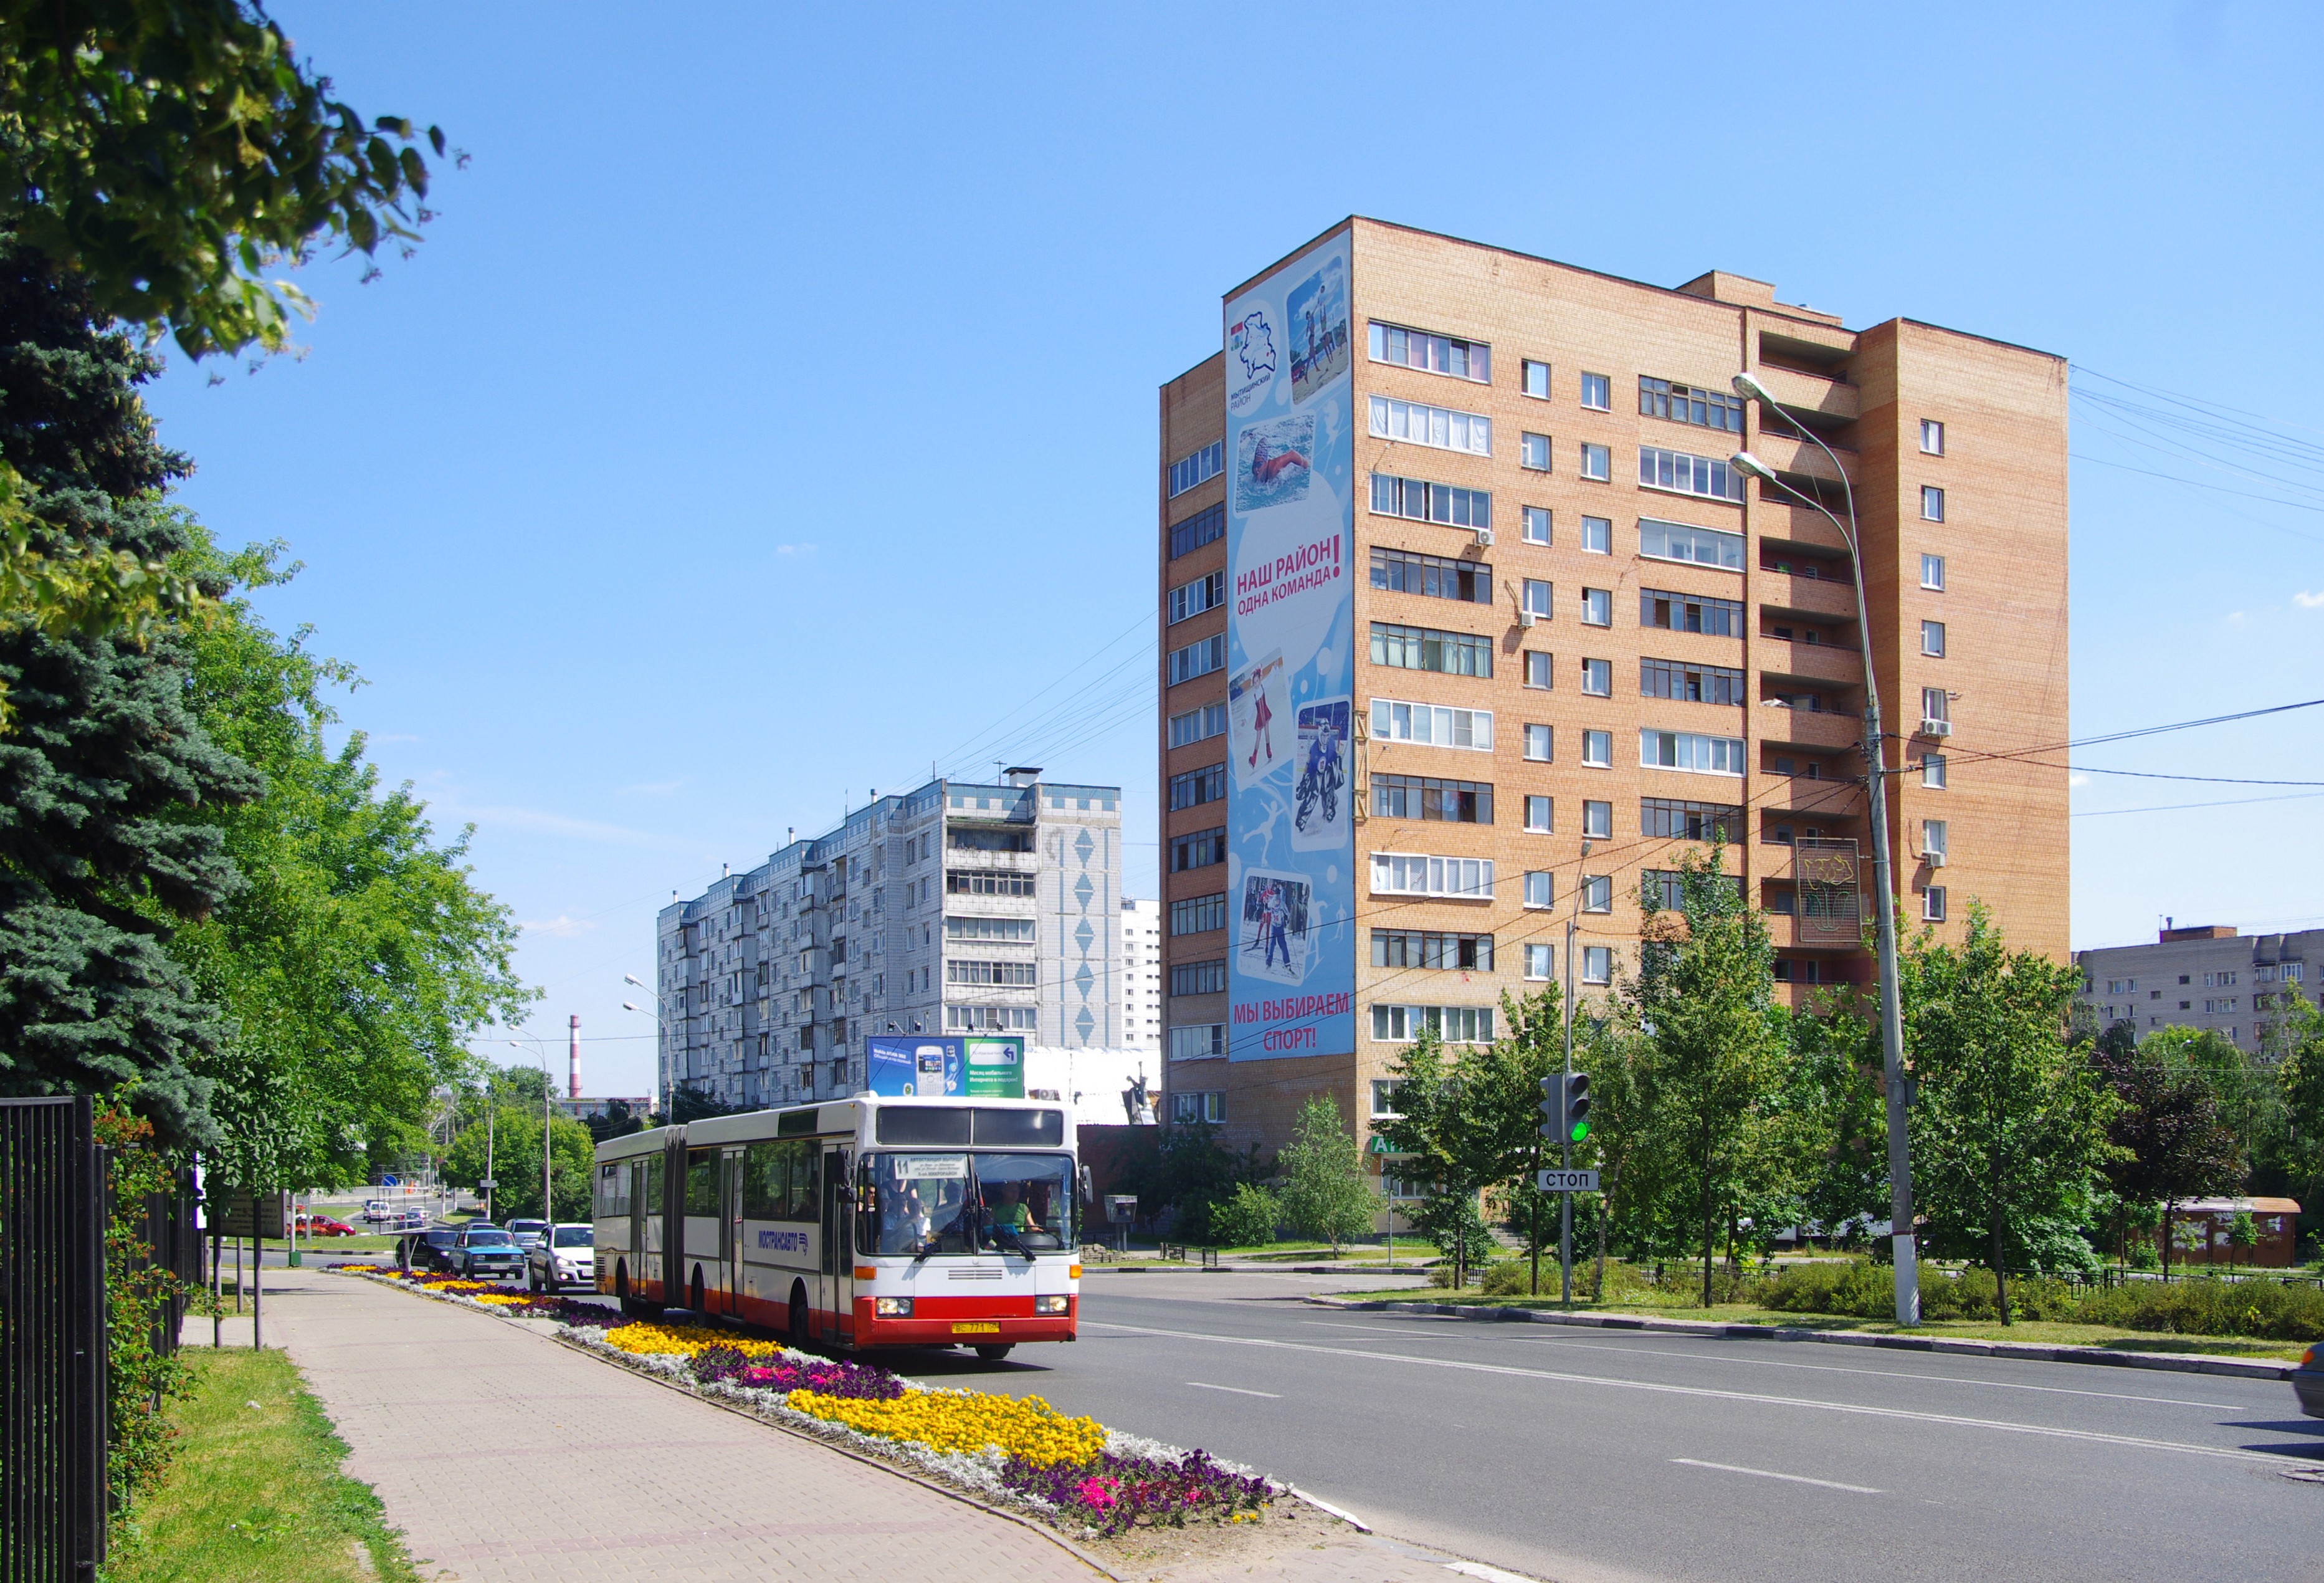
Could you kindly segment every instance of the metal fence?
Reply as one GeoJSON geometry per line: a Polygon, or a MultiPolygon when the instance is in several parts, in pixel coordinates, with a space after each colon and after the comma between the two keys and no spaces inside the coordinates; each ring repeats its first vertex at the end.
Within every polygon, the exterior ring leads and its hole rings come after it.
{"type": "Polygon", "coordinates": [[[107,1501],[106,1331],[104,1271],[105,1171],[88,1097],[0,1099],[0,1583],[78,1583],[93,1578],[105,1553],[107,1501]]]}

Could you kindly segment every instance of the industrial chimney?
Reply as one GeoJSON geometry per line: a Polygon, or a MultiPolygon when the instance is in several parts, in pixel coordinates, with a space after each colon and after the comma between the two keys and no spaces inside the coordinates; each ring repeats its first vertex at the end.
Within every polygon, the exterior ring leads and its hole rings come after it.
{"type": "Polygon", "coordinates": [[[568,1098],[576,1100],[581,1097],[579,1016],[576,1014],[569,1017],[568,1098]]]}

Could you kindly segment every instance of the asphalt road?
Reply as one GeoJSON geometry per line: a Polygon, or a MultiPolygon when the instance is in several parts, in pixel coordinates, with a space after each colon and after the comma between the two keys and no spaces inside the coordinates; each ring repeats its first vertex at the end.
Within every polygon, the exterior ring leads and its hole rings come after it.
{"type": "Polygon", "coordinates": [[[1380,1530],[1560,1583],[1641,1579],[1960,1579],[2254,1580],[2324,1578],[2324,1486],[2282,1477],[2283,1466],[2324,1463],[2324,1421],[2300,1416],[2288,1383],[1794,1344],[1625,1334],[1327,1310],[1296,1301],[1317,1277],[1093,1273],[1084,1284],[1082,1338],[1071,1346],[1023,1347],[998,1370],[938,1355],[896,1360],[908,1374],[1044,1395],[1056,1407],[1264,1468],[1380,1530]]]}

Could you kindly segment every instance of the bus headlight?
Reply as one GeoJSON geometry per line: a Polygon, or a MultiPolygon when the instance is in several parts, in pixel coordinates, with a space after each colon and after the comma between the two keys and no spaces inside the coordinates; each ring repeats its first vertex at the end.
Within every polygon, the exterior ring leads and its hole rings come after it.
{"type": "Polygon", "coordinates": [[[1038,1295],[1035,1300],[1035,1314],[1063,1314],[1068,1311],[1069,1298],[1066,1294],[1038,1295]]]}
{"type": "Polygon", "coordinates": [[[908,1318],[912,1315],[913,1302],[909,1297],[892,1297],[883,1296],[874,1298],[874,1312],[876,1317],[886,1318],[908,1318]]]}

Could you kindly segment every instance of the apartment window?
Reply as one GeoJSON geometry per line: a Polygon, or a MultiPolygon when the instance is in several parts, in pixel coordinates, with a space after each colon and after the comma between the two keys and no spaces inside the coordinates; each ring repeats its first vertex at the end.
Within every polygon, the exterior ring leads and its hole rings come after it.
{"type": "Polygon", "coordinates": [[[1584,947],[1582,950],[1582,981],[1586,985],[1603,986],[1611,984],[1612,951],[1609,947],[1584,947]]]}
{"type": "Polygon", "coordinates": [[[1491,860],[1376,851],[1372,856],[1370,889],[1376,893],[1436,896],[1461,899],[1489,899],[1494,886],[1494,865],[1491,860]]]}
{"type": "Polygon", "coordinates": [[[1174,811],[1224,800],[1226,793],[1226,765],[1222,763],[1171,776],[1168,781],[1168,807],[1174,811]]]}
{"type": "Polygon", "coordinates": [[[1921,652],[1924,656],[1943,657],[1946,652],[1944,623],[1924,619],[1921,624],[1921,652]]]}
{"type": "Polygon", "coordinates": [[[1037,986],[1036,965],[1031,962],[994,961],[954,958],[945,962],[945,981],[949,984],[980,986],[1030,987],[1037,986]]]}
{"type": "Polygon", "coordinates": [[[1493,792],[1491,784],[1432,777],[1375,774],[1371,779],[1371,811],[1372,817],[1489,824],[1493,822],[1493,792]]]}
{"type": "Polygon", "coordinates": [[[1742,399],[1732,394],[1674,384],[1665,380],[1642,377],[1639,381],[1639,414],[1741,435],[1744,431],[1742,399]]]}
{"type": "Polygon", "coordinates": [[[1551,909],[1554,905],[1554,876],[1551,871],[1527,871],[1524,876],[1523,905],[1529,909],[1551,909]]]}
{"type": "Polygon", "coordinates": [[[1932,591],[1944,591],[1946,585],[1945,557],[1923,553],[1921,557],[1921,588],[1932,591]]]}
{"type": "Polygon", "coordinates": [[[1491,1043],[1494,1038],[1495,1009],[1489,1007],[1373,1004],[1372,1010],[1372,1037],[1377,1041],[1406,1041],[1418,1038],[1424,1030],[1434,1032],[1442,1041],[1451,1043],[1491,1043]]]}
{"type": "Polygon", "coordinates": [[[1371,731],[1375,739],[1489,752],[1493,746],[1493,717],[1490,711],[1453,708],[1376,698],[1371,702],[1371,731]]]}
{"type": "Polygon", "coordinates": [[[1547,944],[1526,944],[1524,949],[1524,977],[1528,980],[1540,981],[1554,978],[1554,948],[1547,944]]]}
{"type": "Polygon", "coordinates": [[[1645,627],[1737,637],[1744,634],[1743,606],[1736,600],[1642,588],[1640,623],[1645,627]]]}
{"type": "Polygon", "coordinates": [[[1607,875],[1582,876],[1579,884],[1581,911],[1587,913],[1609,913],[1612,906],[1612,878],[1607,875]]]}
{"type": "Polygon", "coordinates": [[[1376,589],[1413,593],[1426,597],[1484,604],[1493,603],[1493,568],[1487,563],[1377,547],[1371,551],[1370,586],[1376,589]]]}
{"type": "Polygon", "coordinates": [[[1492,971],[1493,963],[1493,937],[1489,934],[1456,933],[1403,930],[1374,930],[1371,934],[1371,966],[1380,967],[1492,971]]]}
{"type": "Polygon", "coordinates": [[[1586,696],[1610,697],[1612,693],[1611,672],[1611,662],[1605,660],[1583,659],[1581,662],[1582,677],[1581,690],[1586,696]]]}
{"type": "Polygon", "coordinates": [[[1645,658],[1640,663],[1641,696],[1740,707],[1747,702],[1746,673],[1738,669],[1645,658]]]}
{"type": "Polygon", "coordinates": [[[1220,863],[1224,859],[1225,832],[1222,827],[1176,838],[1170,843],[1170,872],[1183,872],[1220,863]]]}
{"type": "Polygon", "coordinates": [[[1744,772],[1744,740],[1692,733],[1662,731],[1641,729],[1641,767],[1670,768],[1684,772],[1740,776],[1744,772]]]}
{"type": "Polygon", "coordinates": [[[1554,685],[1554,656],[1545,653],[1526,652],[1524,655],[1525,671],[1524,686],[1550,690],[1554,685]]]}
{"type": "Polygon", "coordinates": [[[1612,625],[1611,608],[1611,594],[1609,590],[1585,588],[1582,592],[1582,621],[1585,625],[1608,626],[1612,625]]]}
{"type": "Polygon", "coordinates": [[[1940,421],[1920,420],[1921,449],[1923,454],[1941,456],[1944,454],[1944,424],[1940,421]]]}
{"type": "Polygon", "coordinates": [[[1582,764],[1588,767],[1611,767],[1611,731],[1584,730],[1582,734],[1582,764]]]}
{"type": "Polygon", "coordinates": [[[1554,728],[1552,725],[1528,723],[1524,729],[1524,756],[1527,761],[1545,763],[1554,762],[1554,728]]]}
{"type": "Polygon", "coordinates": [[[1923,688],[1923,717],[1924,722],[1950,725],[1949,708],[1950,698],[1947,690],[1935,688],[1923,688]]]}
{"type": "Polygon", "coordinates": [[[1525,543],[1547,546],[1553,542],[1553,514],[1550,509],[1532,506],[1521,507],[1521,536],[1525,543]]]}
{"type": "Polygon", "coordinates": [[[1948,823],[1943,820],[1923,820],[1923,852],[1932,858],[1942,859],[1947,856],[1948,823]]]}
{"type": "Polygon", "coordinates": [[[1611,481],[1611,456],[1610,446],[1583,442],[1579,448],[1581,477],[1586,479],[1596,481],[1611,481]]]}
{"type": "Polygon", "coordinates": [[[1554,584],[1546,580],[1525,579],[1521,586],[1521,611],[1537,619],[1554,619],[1554,584]]]}
{"type": "Polygon", "coordinates": [[[1581,520],[1581,547],[1584,552],[1605,554],[1611,554],[1611,523],[1609,519],[1584,515],[1581,520]]]}
{"type": "Polygon", "coordinates": [[[1641,517],[1639,522],[1640,554],[1647,558],[1692,563],[1742,570],[1744,542],[1742,535],[1641,517]]]}
{"type": "MultiPolygon", "coordinates": [[[[1034,1032],[1038,1025],[1038,1008],[1030,1006],[952,1005],[945,1008],[947,1030],[954,1032],[1034,1032]]],[[[835,1022],[834,1027],[834,1046],[844,1043],[841,1023],[835,1022]]]]}
{"type": "Polygon", "coordinates": [[[1370,433],[1379,437],[1482,456],[1491,455],[1491,422],[1487,416],[1374,395],[1370,400],[1370,433]]]}
{"type": "Polygon", "coordinates": [[[1221,993],[1226,989],[1226,964],[1222,958],[1173,965],[1170,971],[1168,993],[1174,996],[1221,993]]]}
{"type": "Polygon", "coordinates": [[[1923,520],[1940,523],[1945,521],[1945,496],[1943,488],[1925,486],[1921,490],[1923,520]]]}
{"type": "Polygon", "coordinates": [[[1639,452],[1639,482],[1642,487],[1738,503],[1743,499],[1741,475],[1724,460],[1653,447],[1641,447],[1639,452]]]}
{"type": "Polygon", "coordinates": [[[1174,749],[1223,734],[1227,728],[1227,704],[1219,703],[1204,706],[1170,717],[1168,724],[1169,745],[1174,749]]]}
{"type": "MultiPolygon", "coordinates": [[[[1210,1059],[1226,1055],[1226,1023],[1221,1023],[1174,1025],[1169,1032],[1169,1059],[1176,1060],[1210,1059]]],[[[1182,1100],[1189,1097],[1182,1094],[1173,1097],[1182,1100]]]]}
{"type": "Polygon", "coordinates": [[[1174,937],[1215,930],[1225,927],[1225,895],[1222,893],[1173,902],[1169,916],[1169,932],[1174,937]]]}
{"type": "Polygon", "coordinates": [[[1204,1124],[1214,1125],[1223,1124],[1226,1116],[1224,1090],[1172,1092],[1172,1121],[1183,1125],[1204,1124]]]}
{"type": "Polygon", "coordinates": [[[1527,833],[1554,834],[1554,800],[1551,796],[1528,794],[1525,799],[1525,829],[1527,833]]]}
{"type": "Polygon", "coordinates": [[[1741,807],[1673,799],[1647,798],[1641,800],[1641,835],[1650,838],[1683,839],[1707,842],[1720,840],[1739,842],[1744,827],[1741,807]]]}
{"type": "Polygon", "coordinates": [[[1609,839],[1611,835],[1611,801],[1584,800],[1583,805],[1582,833],[1584,838],[1595,840],[1609,839]]]}
{"type": "Polygon", "coordinates": [[[1033,919],[962,916],[947,916],[945,920],[945,936],[948,940],[969,941],[998,941],[1032,944],[1036,940],[1036,922],[1033,919]]]}
{"type": "Polygon", "coordinates": [[[1168,684],[1173,685],[1222,669],[1226,655],[1226,636],[1222,633],[1169,652],[1167,665],[1168,684]]]}
{"type": "Polygon", "coordinates": [[[1035,894],[1035,880],[1032,875],[999,871],[952,871],[946,873],[947,893],[972,895],[1030,896],[1035,894]]]}
{"type": "Polygon", "coordinates": [[[1581,405],[1586,409],[1600,411],[1610,411],[1610,375],[1585,373],[1581,375],[1581,405]]]}
{"type": "Polygon", "coordinates": [[[1169,528],[1170,557],[1175,560],[1222,537],[1225,528],[1225,506],[1222,503],[1206,508],[1194,516],[1169,528]]]}
{"type": "Polygon", "coordinates": [[[1523,394],[1538,399],[1549,399],[1551,393],[1551,366],[1545,363],[1524,359],[1521,363],[1521,387],[1523,394]]]}
{"type": "Polygon", "coordinates": [[[1223,605],[1224,571],[1220,570],[1172,589],[1168,596],[1168,623],[1175,624],[1223,605]]]}
{"type": "Polygon", "coordinates": [[[1485,636],[1375,622],[1370,626],[1370,660],[1376,665],[1489,679],[1492,674],[1492,641],[1485,636]]]}
{"type": "Polygon", "coordinates": [[[1169,495],[1174,498],[1218,475],[1222,469],[1223,440],[1213,442],[1171,464],[1169,471],[1169,495]]]}
{"type": "Polygon", "coordinates": [[[1947,887],[1931,886],[1923,891],[1923,921],[1932,922],[1945,921],[1947,915],[1947,887]]]}
{"type": "Polygon", "coordinates": [[[1490,383],[1490,355],[1488,344],[1432,334],[1416,329],[1373,321],[1369,324],[1370,360],[1393,364],[1481,383],[1490,383]]]}
{"type": "Polygon", "coordinates": [[[1489,492],[1377,473],[1371,475],[1370,511],[1377,514],[1468,528],[1489,528],[1491,521],[1489,492]]]}
{"type": "Polygon", "coordinates": [[[1521,435],[1520,460],[1523,467],[1531,470],[1549,471],[1552,467],[1552,438],[1544,434],[1526,432],[1521,435]]]}

